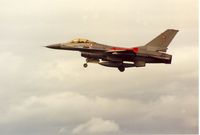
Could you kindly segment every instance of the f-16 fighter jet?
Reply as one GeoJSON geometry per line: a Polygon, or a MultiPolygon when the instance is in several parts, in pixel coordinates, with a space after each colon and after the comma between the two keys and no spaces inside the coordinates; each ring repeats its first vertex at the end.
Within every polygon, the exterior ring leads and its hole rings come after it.
{"type": "Polygon", "coordinates": [[[77,51],[81,52],[81,56],[85,58],[86,58],[86,62],[82,65],[86,68],[88,65],[87,63],[96,63],[101,65],[104,66],[117,68],[122,72],[126,69],[124,68],[133,67],[144,67],[148,63],[160,63],[171,64],[172,59],[172,55],[166,53],[167,50],[170,43],[178,31],[179,30],[170,29],[168,29],[162,33],[151,41],[145,45],[131,48],[119,47],[106,45],[92,41],[85,39],[80,39],[80,38],[72,40],[73,41],[65,43],[61,43],[45,46],[52,49],[70,50],[73,51],[77,51]]]}

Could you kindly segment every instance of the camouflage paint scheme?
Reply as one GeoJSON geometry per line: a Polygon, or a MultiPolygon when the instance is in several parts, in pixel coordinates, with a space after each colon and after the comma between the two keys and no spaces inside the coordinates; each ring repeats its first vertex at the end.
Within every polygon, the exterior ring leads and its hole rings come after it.
{"type": "Polygon", "coordinates": [[[118,47],[114,46],[110,46],[98,43],[85,39],[75,39],[70,42],[66,43],[62,43],[45,46],[52,49],[59,49],[66,50],[77,51],[81,52],[81,56],[86,58],[86,62],[83,66],[86,68],[88,66],[87,63],[97,63],[103,66],[119,68],[118,69],[122,72],[128,67],[145,67],[146,63],[160,63],[171,64],[172,59],[172,55],[166,53],[168,46],[178,31],[178,30],[171,29],[167,29],[166,31],[162,33],[144,46],[140,46],[131,48],[118,47]]]}

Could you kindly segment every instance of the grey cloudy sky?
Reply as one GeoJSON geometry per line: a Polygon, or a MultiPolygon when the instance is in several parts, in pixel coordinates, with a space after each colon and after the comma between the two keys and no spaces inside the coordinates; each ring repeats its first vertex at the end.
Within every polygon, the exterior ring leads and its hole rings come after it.
{"type": "Polygon", "coordinates": [[[149,1],[145,0],[136,1],[130,0],[61,0],[20,0],[16,1],[12,0],[0,0],[0,110],[0,134],[7,135],[103,135],[115,134],[124,135],[143,133],[160,133],[164,134],[173,133],[198,133],[198,0],[153,0],[149,1]],[[96,41],[97,42],[119,46],[132,47],[144,44],[168,28],[172,28],[180,30],[170,46],[168,52],[173,55],[173,61],[171,65],[148,65],[144,68],[129,68],[124,73],[120,73],[117,69],[108,68],[93,64],[90,64],[87,69],[82,68],[82,65],[85,61],[78,52],[72,52],[52,50],[42,47],[49,44],[68,41],[74,38],[81,37],[96,41]]]}

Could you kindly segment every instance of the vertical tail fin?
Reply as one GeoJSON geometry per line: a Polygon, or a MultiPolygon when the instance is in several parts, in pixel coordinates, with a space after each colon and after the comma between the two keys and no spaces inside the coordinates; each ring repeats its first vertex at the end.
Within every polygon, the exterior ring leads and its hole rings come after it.
{"type": "Polygon", "coordinates": [[[171,29],[167,29],[166,31],[162,33],[151,41],[145,45],[145,46],[147,50],[156,51],[161,51],[165,52],[167,51],[167,47],[168,47],[170,43],[173,39],[178,31],[178,30],[171,29]]]}

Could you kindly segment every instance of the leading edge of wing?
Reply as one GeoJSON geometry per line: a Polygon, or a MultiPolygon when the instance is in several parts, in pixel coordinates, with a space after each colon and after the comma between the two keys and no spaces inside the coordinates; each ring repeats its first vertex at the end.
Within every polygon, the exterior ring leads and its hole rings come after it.
{"type": "Polygon", "coordinates": [[[123,48],[117,49],[119,48],[116,48],[106,51],[106,53],[113,54],[113,55],[124,54],[128,53],[128,54],[132,53],[130,54],[136,54],[138,52],[138,48],[123,48]]]}

